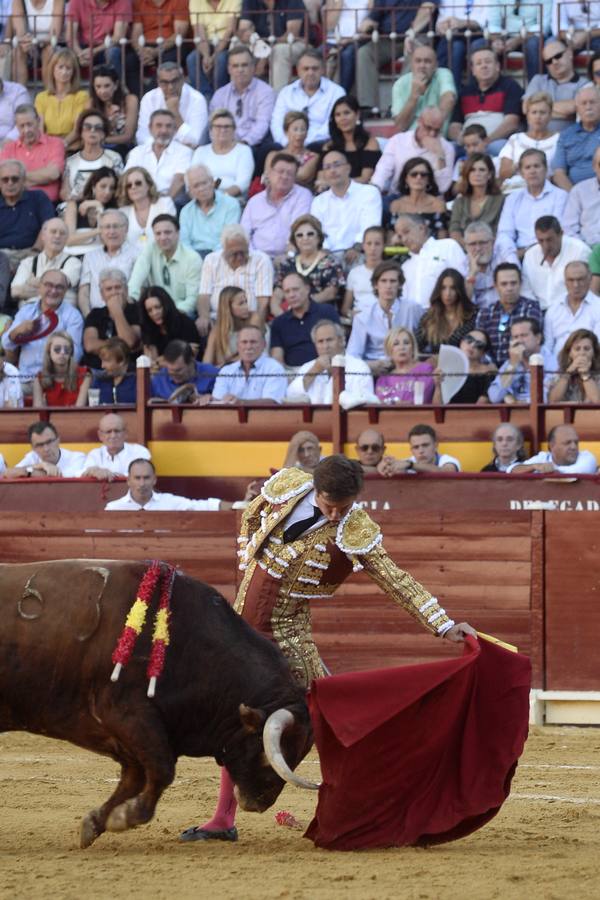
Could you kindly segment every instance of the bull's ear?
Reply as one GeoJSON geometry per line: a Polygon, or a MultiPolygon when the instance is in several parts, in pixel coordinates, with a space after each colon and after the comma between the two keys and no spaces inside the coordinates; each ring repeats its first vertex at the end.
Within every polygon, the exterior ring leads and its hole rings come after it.
{"type": "Polygon", "coordinates": [[[242,703],[239,707],[240,717],[244,730],[248,733],[255,733],[262,729],[266,717],[263,711],[259,709],[252,708],[242,703]]]}

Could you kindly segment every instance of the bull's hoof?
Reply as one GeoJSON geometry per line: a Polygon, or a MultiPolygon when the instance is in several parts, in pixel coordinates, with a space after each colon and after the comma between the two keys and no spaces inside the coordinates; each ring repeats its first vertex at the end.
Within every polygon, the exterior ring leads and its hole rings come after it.
{"type": "Polygon", "coordinates": [[[199,827],[192,827],[185,830],[180,836],[180,841],[185,842],[214,840],[234,842],[238,840],[238,833],[235,826],[231,828],[222,830],[210,830],[199,827]]]}
{"type": "Polygon", "coordinates": [[[109,814],[106,824],[106,829],[113,832],[119,832],[124,831],[133,826],[130,822],[130,805],[132,801],[127,801],[127,802],[119,805],[109,814]]]}
{"type": "Polygon", "coordinates": [[[85,849],[91,845],[102,832],[98,823],[98,810],[92,810],[82,820],[80,832],[80,848],[85,849]]]}

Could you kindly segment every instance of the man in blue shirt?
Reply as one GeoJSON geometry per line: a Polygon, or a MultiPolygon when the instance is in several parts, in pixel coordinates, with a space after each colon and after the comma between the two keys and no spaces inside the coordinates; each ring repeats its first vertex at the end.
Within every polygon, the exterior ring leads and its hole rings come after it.
{"type": "Polygon", "coordinates": [[[594,153],[600,142],[600,93],[595,86],[591,85],[581,88],[576,94],[575,105],[578,121],[560,133],[554,158],[554,184],[567,191],[580,181],[594,177],[593,162],[594,153]]]}
{"type": "Polygon", "coordinates": [[[225,403],[237,403],[241,401],[260,402],[272,404],[282,402],[287,389],[288,380],[283,366],[274,359],[264,355],[265,343],[262,329],[255,325],[249,325],[239,330],[237,340],[239,360],[222,367],[216,380],[213,395],[213,400],[225,403]]]}
{"type": "Polygon", "coordinates": [[[289,310],[274,319],[271,326],[271,356],[277,361],[290,367],[296,367],[316,358],[317,353],[311,338],[312,327],[319,321],[325,319],[339,323],[339,315],[334,307],[325,303],[316,303],[310,299],[310,282],[300,274],[292,272],[282,280],[282,287],[289,310]]]}
{"type": "Polygon", "coordinates": [[[166,346],[163,356],[165,367],[161,369],[159,373],[151,378],[151,395],[152,399],[169,400],[175,394],[173,402],[189,402],[195,405],[207,405],[210,401],[218,369],[211,365],[197,362],[189,344],[179,340],[173,340],[166,346]]]}

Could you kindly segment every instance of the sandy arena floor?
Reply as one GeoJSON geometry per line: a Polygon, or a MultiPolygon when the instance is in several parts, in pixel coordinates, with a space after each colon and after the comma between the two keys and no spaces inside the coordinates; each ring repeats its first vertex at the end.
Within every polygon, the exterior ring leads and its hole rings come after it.
{"type": "MultiPolygon", "coordinates": [[[[285,898],[289,900],[335,900],[349,898],[364,900],[487,900],[493,898],[528,900],[600,899],[600,733],[597,729],[551,728],[533,730],[513,786],[513,795],[494,822],[463,841],[428,850],[406,849],[348,854],[318,850],[297,831],[274,824],[273,809],[261,816],[242,813],[239,818],[240,840],[237,844],[179,845],[175,837],[181,828],[200,821],[211,811],[217,788],[219,770],[211,761],[181,760],[175,784],[165,793],[153,823],[122,835],[104,834],[87,852],[77,849],[79,823],[83,814],[109,796],[117,771],[114,763],[66,744],[22,734],[0,734],[0,897],[62,900],[196,898],[285,898]]],[[[275,808],[291,810],[305,825],[309,821],[315,797],[287,787],[275,808]]],[[[317,777],[316,756],[311,756],[300,768],[307,776],[317,777]]]]}

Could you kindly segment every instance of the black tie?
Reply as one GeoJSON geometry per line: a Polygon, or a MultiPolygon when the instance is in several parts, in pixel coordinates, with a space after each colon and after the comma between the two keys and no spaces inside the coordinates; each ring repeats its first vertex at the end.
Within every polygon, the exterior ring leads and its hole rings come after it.
{"type": "Polygon", "coordinates": [[[293,541],[314,524],[315,524],[322,515],[321,510],[317,507],[313,507],[313,511],[312,515],[294,523],[285,529],[283,537],[285,543],[293,541]]]}

